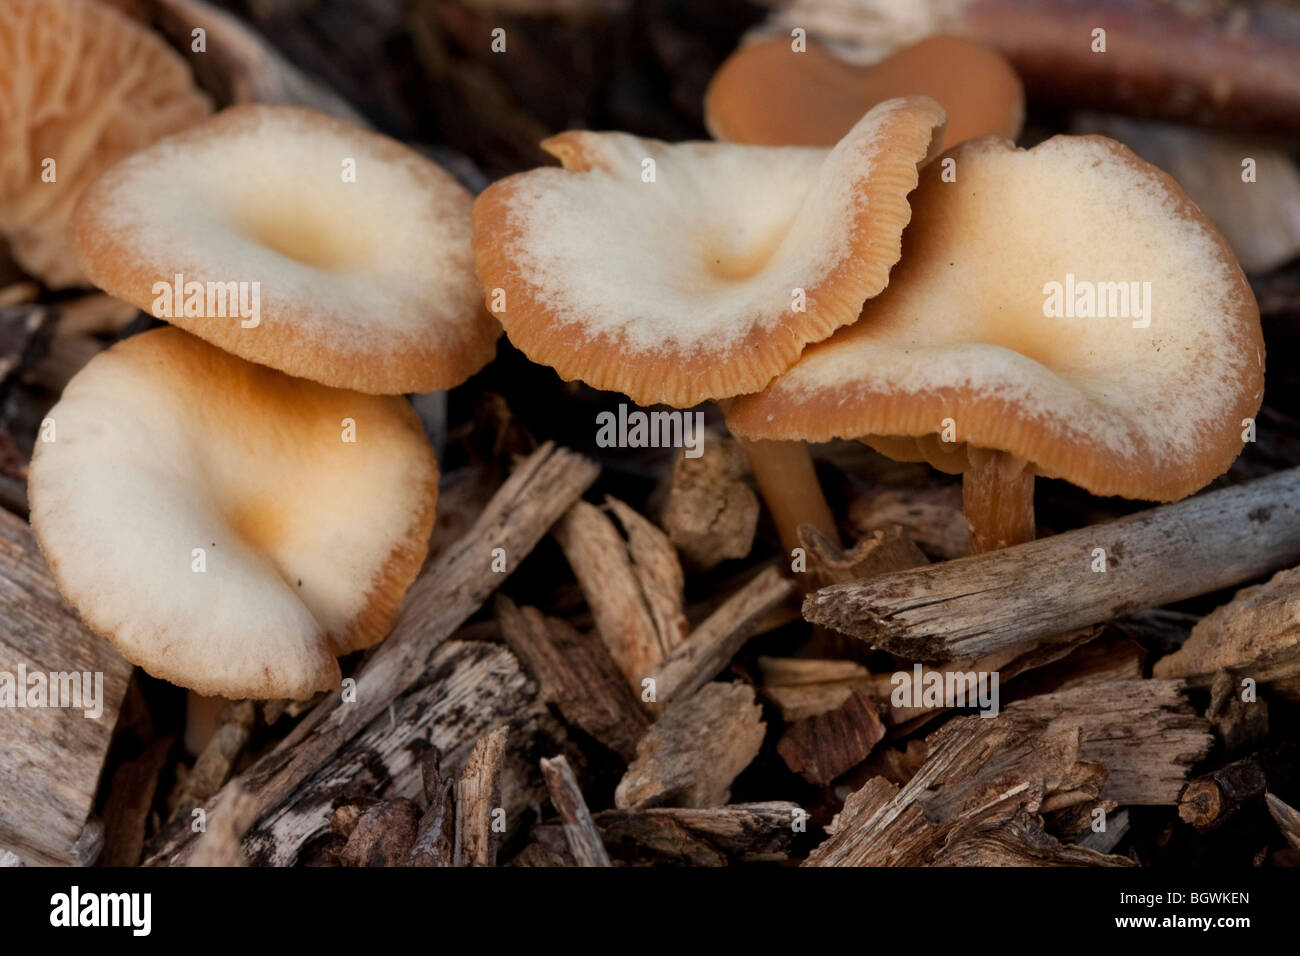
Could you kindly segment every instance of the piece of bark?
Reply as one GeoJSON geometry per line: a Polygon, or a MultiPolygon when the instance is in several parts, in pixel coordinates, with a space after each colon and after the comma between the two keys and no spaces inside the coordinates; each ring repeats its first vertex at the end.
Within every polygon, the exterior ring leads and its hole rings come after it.
{"type": "Polygon", "coordinates": [[[219,790],[229,778],[235,762],[248,742],[256,721],[256,705],[252,699],[230,703],[222,710],[217,728],[178,788],[169,818],[169,825],[179,821],[187,827],[193,810],[201,806],[219,790]]]}
{"type": "Polygon", "coordinates": [[[1226,671],[1219,671],[1212,680],[1210,702],[1207,708],[1206,715],[1223,746],[1225,753],[1231,755],[1247,749],[1260,743],[1267,737],[1269,725],[1268,701],[1255,697],[1245,700],[1239,681],[1226,671]]]}
{"type": "Polygon", "coordinates": [[[258,814],[258,800],[237,785],[224,791],[207,814],[205,831],[198,837],[193,852],[184,865],[192,867],[244,867],[249,863],[241,848],[241,839],[258,814]]]}
{"type": "Polygon", "coordinates": [[[1105,769],[1080,759],[1078,731],[1062,730],[1048,736],[1046,720],[967,717],[947,723],[927,739],[929,756],[919,771],[901,788],[878,776],[849,796],[830,828],[833,835],[810,855],[805,866],[929,866],[951,847],[954,834],[980,825],[991,826],[1007,823],[1022,811],[1031,814],[1096,798],[1105,778],[1105,769]]]}
{"type": "Polygon", "coordinates": [[[1231,762],[1189,782],[1179,799],[1179,817],[1201,832],[1218,828],[1244,806],[1262,798],[1271,785],[1283,784],[1294,778],[1297,761],[1297,745],[1288,741],[1231,762]]]}
{"type": "MultiPolygon", "coordinates": [[[[1096,811],[1100,810],[1104,816],[1117,809],[1118,805],[1114,800],[1099,800],[1095,802],[1082,802],[1044,815],[1044,827],[1054,836],[1066,843],[1081,843],[1084,836],[1093,832],[1094,823],[1098,820],[1096,811]]],[[[1110,822],[1103,816],[1103,825],[1108,826],[1110,822]]]]}
{"type": "Polygon", "coordinates": [[[563,829],[570,849],[577,865],[585,867],[610,867],[612,864],[574,774],[566,758],[562,755],[552,758],[542,758],[540,765],[550,793],[552,802],[563,821],[563,829]]]}
{"type": "MultiPolygon", "coordinates": [[[[355,773],[361,768],[339,759],[349,741],[368,730],[409,691],[428,686],[430,657],[527,555],[550,526],[596,478],[598,467],[580,455],[547,443],[522,462],[500,488],[469,533],[449,547],[421,573],[408,592],[389,637],[371,653],[355,675],[355,699],[345,705],[339,694],[329,695],[304,718],[276,749],[235,779],[258,799],[262,817],[280,805],[306,780],[330,763],[355,773]],[[494,553],[498,548],[506,554],[507,572],[493,574],[494,553]]],[[[305,825],[295,820],[289,827],[296,834],[322,829],[326,822],[313,814],[305,825]]],[[[428,719],[428,702],[417,692],[407,702],[417,718],[428,719]]],[[[182,848],[171,840],[158,855],[170,857],[182,848]]],[[[300,844],[273,851],[295,854],[300,844]]],[[[512,671],[519,672],[513,657],[506,652],[512,671]]],[[[449,743],[433,741],[446,752],[449,743]]]]}
{"type": "Polygon", "coordinates": [[[1230,602],[1216,609],[1197,623],[1182,648],[1154,663],[1153,673],[1156,677],[1185,679],[1197,686],[1209,685],[1218,671],[1223,670],[1239,678],[1250,678],[1261,683],[1280,683],[1285,691],[1287,681],[1300,675],[1300,568],[1292,568],[1275,574],[1268,582],[1240,590],[1230,602]]]}
{"type": "MultiPolygon", "coordinates": [[[[321,839],[330,833],[330,809],[343,803],[395,797],[417,799],[423,789],[422,758],[430,747],[442,751],[444,772],[453,778],[466,763],[475,742],[495,727],[508,726],[510,741],[501,778],[501,806],[506,812],[507,834],[547,794],[536,763],[539,755],[565,748],[564,732],[535,697],[535,686],[505,647],[477,642],[452,641],[438,649],[423,667],[428,682],[402,696],[319,769],[286,800],[258,822],[245,838],[245,850],[257,865],[283,866],[312,861],[321,839]]],[[[152,857],[158,862],[174,859],[175,855],[152,857]]]]}
{"type": "Polygon", "coordinates": [[[962,492],[959,484],[924,488],[883,488],[873,489],[855,498],[849,508],[849,521],[861,535],[898,526],[925,553],[935,558],[950,559],[970,554],[969,533],[962,506],[962,492]]]}
{"type": "Polygon", "coordinates": [[[1105,799],[1130,805],[1175,802],[1186,768],[1208,751],[1211,742],[1204,725],[1183,699],[1181,683],[1149,680],[1109,682],[1013,703],[994,720],[975,716],[952,720],[926,738],[927,758],[919,770],[901,787],[877,776],[849,797],[832,827],[832,836],[809,857],[809,865],[927,865],[952,848],[954,835],[1005,824],[1021,812],[1042,813],[1105,799]]]}
{"type": "Polygon", "coordinates": [[[960,828],[953,833],[948,844],[933,858],[932,866],[977,867],[1006,866],[1049,867],[1127,867],[1137,865],[1125,857],[1113,856],[1082,845],[1063,844],[1045,831],[1036,817],[1020,809],[1010,820],[992,824],[976,824],[967,828],[960,828]]]}
{"type": "Polygon", "coordinates": [[[476,743],[455,785],[455,833],[453,866],[495,867],[501,836],[495,825],[497,811],[502,808],[501,791],[501,778],[507,735],[505,728],[498,728],[484,736],[476,743]]]}
{"type": "MultiPolygon", "coordinates": [[[[0,723],[0,794],[0,849],[9,850],[31,865],[86,865],[91,862],[77,842],[86,827],[120,707],[127,690],[131,667],[107,641],[91,633],[60,595],[27,523],[0,509],[0,669],[12,678],[13,702],[6,700],[0,723]],[[83,707],[15,707],[21,693],[24,702],[31,698],[28,686],[17,686],[24,671],[28,682],[36,675],[69,674],[88,675],[90,684],[81,688],[99,696],[100,714],[87,718],[86,709],[95,710],[83,699],[83,707]]],[[[8,693],[0,686],[0,701],[8,693]]]]}
{"type": "Polygon", "coordinates": [[[139,757],[119,766],[114,773],[103,814],[105,834],[103,850],[98,861],[101,865],[119,867],[139,865],[144,847],[146,830],[160,775],[169,758],[176,740],[174,734],[152,740],[139,757]]]}
{"type": "Polygon", "coordinates": [[[745,684],[712,682],[689,696],[674,701],[638,744],[636,760],[629,766],[615,792],[615,806],[622,809],[656,806],[715,807],[727,803],[731,782],[755,759],[763,742],[765,727],[751,687],[745,684]]]}
{"type": "Polygon", "coordinates": [[[758,496],[744,479],[748,467],[745,453],[732,438],[709,432],[699,458],[687,458],[683,448],[675,460],[670,487],[662,516],[662,524],[670,540],[695,568],[707,571],[725,560],[743,558],[750,554],[760,511],[758,496]]]}
{"type": "Polygon", "coordinates": [[[655,808],[635,810],[609,809],[595,815],[595,822],[603,836],[605,848],[625,862],[701,866],[724,866],[734,863],[770,862],[788,860],[802,810],[798,805],[787,801],[771,801],[758,803],[732,804],[711,808],[655,808]]]}
{"type": "Polygon", "coordinates": [[[929,561],[900,526],[893,526],[867,533],[847,551],[830,540],[813,526],[805,524],[799,527],[798,532],[808,560],[808,569],[816,587],[849,583],[879,574],[927,565],[929,561]]]}
{"type": "Polygon", "coordinates": [[[621,675],[603,642],[596,636],[582,633],[563,620],[546,617],[533,607],[520,608],[503,595],[497,595],[493,611],[507,644],[538,681],[543,700],[554,703],[566,721],[578,727],[628,761],[635,756],[636,742],[651,724],[647,714],[621,675]]]}
{"type": "Polygon", "coordinates": [[[425,805],[407,861],[407,866],[428,867],[451,867],[454,863],[455,830],[451,780],[444,778],[441,770],[442,754],[435,746],[421,760],[421,776],[425,805]]]}
{"type": "Polygon", "coordinates": [[[1283,801],[1272,793],[1266,793],[1266,803],[1270,813],[1285,838],[1293,849],[1300,851],[1300,812],[1283,801]]]}
{"type": "Polygon", "coordinates": [[[794,582],[774,567],[767,567],[727,600],[692,632],[686,640],[664,657],[648,676],[653,680],[655,699],[660,705],[692,695],[716,676],[755,633],[755,625],[775,608],[795,595],[797,589],[794,582]]]}
{"type": "Polygon", "coordinates": [[[1246,273],[1264,273],[1286,263],[1300,253],[1300,174],[1288,154],[1261,141],[1231,137],[1186,126],[1109,115],[1085,114],[1074,119],[1070,132],[1105,135],[1127,145],[1143,159],[1171,175],[1225,237],[1246,273]],[[1253,178],[1243,182],[1243,162],[1248,159],[1253,163],[1253,178]]]}
{"type": "Polygon", "coordinates": [[[1300,558],[1300,469],[1290,469],[1265,478],[1144,511],[1122,519],[983,554],[823,589],[805,598],[804,617],[915,661],[973,660],[999,650],[1110,620],[1142,608],[1158,606],[1234,585],[1293,564],[1300,558]],[[1105,552],[1106,572],[1092,571],[1098,548],[1105,552]],[[1204,561],[1205,553],[1216,554],[1216,561],[1204,561]]]}
{"type": "Polygon", "coordinates": [[[625,541],[610,517],[589,502],[576,501],[553,531],[589,603],[599,634],[628,683],[636,690],[657,664],[683,640],[688,627],[682,605],[680,564],[671,569],[677,558],[664,534],[640,516],[624,524],[631,537],[625,541]]]}
{"type": "Polygon", "coordinates": [[[859,691],[854,691],[845,703],[834,710],[796,723],[787,730],[776,747],[789,769],[815,785],[824,786],[867,758],[873,748],[885,735],[886,731],[879,715],[876,702],[859,691]]]}
{"type": "Polygon", "coordinates": [[[338,857],[339,865],[351,867],[388,867],[404,865],[414,845],[420,813],[414,802],[399,798],[381,801],[367,809],[357,818],[338,857]]]}
{"type": "Polygon", "coordinates": [[[796,26],[857,62],[876,62],[900,47],[934,34],[963,35],[998,49],[1017,70],[1030,100],[1072,109],[1083,108],[1161,118],[1270,136],[1300,137],[1300,78],[1293,66],[1300,54],[1300,14],[1291,4],[1262,0],[1230,4],[1206,3],[1201,0],[1129,0],[1099,3],[1094,0],[955,0],[921,5],[880,0],[795,0],[783,4],[761,30],[788,36],[796,26]],[[1094,29],[1104,29],[1107,42],[1104,52],[1094,50],[1094,29]]]}
{"type": "Polygon", "coordinates": [[[1114,680],[1088,683],[1069,690],[1042,695],[1009,704],[1002,713],[1030,716],[1049,720],[1049,732],[1063,726],[1079,730],[1082,758],[1105,766],[1110,772],[1101,796],[1122,805],[1177,805],[1189,768],[1207,755],[1213,742],[1206,720],[1194,712],[1184,697],[1184,682],[1160,680],[1114,680]]]}

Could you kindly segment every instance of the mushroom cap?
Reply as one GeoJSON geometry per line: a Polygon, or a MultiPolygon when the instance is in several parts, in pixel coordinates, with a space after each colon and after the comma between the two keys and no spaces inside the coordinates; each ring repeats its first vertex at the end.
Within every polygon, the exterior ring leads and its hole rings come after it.
{"type": "Polygon", "coordinates": [[[112,168],[86,190],[73,215],[72,235],[87,274],[102,289],[243,358],[327,385],[377,394],[435,391],[458,385],[492,359],[500,329],[482,309],[470,242],[472,196],[444,170],[398,142],[306,108],[241,104],[133,155],[112,168]],[[199,289],[244,282],[250,308],[254,288],[259,296],[258,316],[245,320],[220,299],[194,298],[192,306],[161,301],[162,286],[173,286],[178,275],[199,289]]]}
{"type": "Polygon", "coordinates": [[[966,142],[927,168],[912,199],[914,215],[889,289],[867,305],[858,323],[808,351],[797,365],[761,393],[733,401],[727,423],[740,437],[820,441],[871,436],[870,444],[891,457],[925,461],[950,472],[966,467],[960,450],[941,440],[944,419],[952,419],[956,442],[1009,452],[1048,477],[1064,478],[1096,494],[1174,501],[1198,489],[1228,468],[1242,447],[1244,420],[1254,415],[1262,400],[1264,347],[1256,302],[1230,248],[1172,178],[1107,138],[1057,136],[1026,152],[992,136],[966,142]],[[1130,317],[1048,317],[1050,282],[1064,287],[1074,275],[1076,314],[1086,314],[1081,283],[1150,283],[1146,329],[1130,303],[1130,317]],[[941,180],[947,157],[955,160],[956,182],[941,180]]]}
{"type": "Polygon", "coordinates": [[[618,133],[567,132],[542,143],[565,167],[537,169],[498,181],[479,196],[474,211],[478,274],[490,304],[504,295],[504,310],[496,313],[512,342],[535,362],[551,366],[565,379],[622,392],[641,405],[664,403],[680,407],[757,390],[795,361],[804,347],[856,319],[863,301],[885,287],[910,213],[906,198],[943,125],[943,111],[933,100],[919,97],[891,100],[868,112],[834,149],[759,147],[705,142],[669,144],[618,133]]]}
{"type": "Polygon", "coordinates": [[[83,188],[108,166],[166,134],[199,122],[212,110],[208,98],[195,87],[188,65],[162,39],[116,10],[91,0],[6,0],[0,4],[0,190],[0,232],[9,240],[15,260],[28,272],[55,288],[87,284],[67,235],[68,218],[83,188]],[[54,182],[43,179],[46,159],[53,159],[54,182]]]}
{"type": "Polygon", "coordinates": [[[385,636],[402,598],[424,560],[434,517],[438,475],[436,461],[416,415],[404,399],[332,389],[241,360],[175,328],[160,328],[125,340],[92,359],[70,382],[50,414],[55,440],[37,443],[29,478],[32,527],[60,590],[93,631],[111,640],[126,658],[154,675],[210,696],[302,699],[340,685],[337,656],[373,645],[385,636]],[[346,441],[347,419],[354,423],[355,442],[346,441]]]}
{"type": "Polygon", "coordinates": [[[749,144],[827,146],[836,143],[871,106],[893,97],[924,94],[938,101],[948,113],[943,142],[947,148],[979,135],[994,134],[1016,139],[1024,120],[1024,87],[1010,63],[997,51],[977,41],[957,36],[933,36],[901,49],[877,63],[863,66],[846,62],[816,43],[808,42],[805,51],[796,52],[789,37],[774,36],[749,43],[734,51],[713,77],[705,97],[705,122],[715,139],[749,144]]]}

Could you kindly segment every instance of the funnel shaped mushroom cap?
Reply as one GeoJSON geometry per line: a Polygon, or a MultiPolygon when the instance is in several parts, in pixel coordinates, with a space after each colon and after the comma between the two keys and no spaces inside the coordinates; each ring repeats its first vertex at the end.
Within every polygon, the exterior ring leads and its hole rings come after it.
{"type": "Polygon", "coordinates": [[[1005,451],[1033,464],[1038,474],[1068,480],[1096,494],[1171,501],[1195,491],[1226,470],[1243,447],[1243,420],[1256,414],[1262,399],[1264,350],[1257,305],[1229,247],[1172,179],[1108,138],[1058,136],[1026,152],[990,136],[953,149],[956,182],[942,182],[943,158],[927,169],[913,198],[914,217],[889,289],[866,307],[859,322],[814,348],[763,392],[734,401],[727,422],[740,437],[822,440],[862,437],[891,457],[925,460],[944,470],[961,471],[966,458],[959,444],[1005,451]],[[949,418],[957,446],[939,441],[949,418]]]}
{"type": "Polygon", "coordinates": [[[38,441],[30,472],[31,523],[60,590],[90,627],[151,674],[210,696],[300,699],[339,686],[337,657],[383,639],[404,593],[422,564],[433,522],[437,487],[437,462],[406,400],[331,389],[243,361],[176,329],[163,328],[130,338],[96,357],[72,380],[50,414],[54,441],[38,441]]]}
{"type": "Polygon", "coordinates": [[[5,0],[0,7],[0,231],[10,242],[14,258],[24,269],[57,289],[86,283],[67,235],[68,219],[80,193],[95,176],[122,157],[172,132],[202,120],[211,110],[207,98],[196,89],[186,63],[156,35],[106,5],[88,0],[5,0]]]}
{"type": "Polygon", "coordinates": [[[472,196],[447,173],[402,144],[314,111],[295,107],[244,105],[225,110],[205,123],[165,139],[117,164],[87,189],[73,216],[72,234],[87,273],[99,287],[234,354],[322,384],[379,394],[441,390],[461,383],[491,359],[501,329],[482,310],[470,243],[472,196]]]}
{"type": "Polygon", "coordinates": [[[714,75],[705,98],[706,125],[718,140],[761,145],[832,146],[870,107],[897,96],[926,95],[938,101],[948,113],[943,143],[949,148],[977,135],[994,134],[1016,139],[1024,120],[1024,93],[1019,77],[1001,53],[977,41],[955,36],[933,36],[903,48],[876,64],[855,66],[813,42],[804,51],[796,51],[789,36],[759,39],[736,50],[714,75]]]}
{"type": "Polygon", "coordinates": [[[475,241],[479,279],[510,340],[535,362],[551,366],[564,378],[623,393],[642,405],[665,403],[680,407],[757,390],[795,361],[804,347],[856,319],[864,300],[885,288],[909,214],[907,198],[943,124],[943,109],[927,98],[904,98],[883,103],[865,116],[833,150],[757,147],[711,143],[666,144],[622,134],[570,132],[542,144],[562,161],[565,169],[543,168],[511,177],[489,187],[475,203],[475,241]]]}

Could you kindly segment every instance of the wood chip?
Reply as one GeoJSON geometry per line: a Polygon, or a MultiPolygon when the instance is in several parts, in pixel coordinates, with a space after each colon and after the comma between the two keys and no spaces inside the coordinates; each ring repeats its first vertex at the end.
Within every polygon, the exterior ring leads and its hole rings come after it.
{"type": "Polygon", "coordinates": [[[453,782],[443,776],[441,769],[442,752],[434,746],[421,760],[421,770],[425,809],[419,821],[414,841],[406,865],[422,867],[451,867],[454,863],[455,832],[452,794],[453,782]]]}
{"type": "Polygon", "coordinates": [[[28,863],[42,865],[87,865],[92,862],[78,841],[86,827],[120,707],[127,689],[131,667],[108,642],[91,633],[60,595],[27,523],[0,509],[0,661],[5,677],[0,679],[0,698],[6,704],[0,724],[0,791],[0,849],[11,851],[28,863]],[[14,707],[19,698],[29,700],[36,675],[44,674],[47,687],[49,673],[83,675],[82,690],[98,699],[99,713],[87,716],[94,702],[82,699],[80,707],[14,707]],[[13,702],[4,697],[12,690],[13,702]]]}
{"type": "Polygon", "coordinates": [[[733,804],[711,808],[656,808],[637,810],[610,809],[597,814],[594,820],[604,836],[604,844],[629,862],[648,862],[702,866],[722,866],[734,863],[770,862],[788,860],[798,824],[805,816],[799,805],[786,801],[733,804]]]}
{"type": "Polygon", "coordinates": [[[1157,661],[1153,669],[1154,676],[1164,678],[1182,678],[1197,686],[1209,685],[1218,670],[1262,683],[1285,682],[1300,675],[1300,567],[1276,573],[1267,583],[1243,589],[1229,603],[1214,610],[1197,624],[1181,649],[1157,661]]]}
{"type": "Polygon", "coordinates": [[[578,727],[628,761],[635,756],[637,742],[650,725],[649,717],[623,678],[603,642],[597,636],[585,634],[560,619],[547,617],[532,607],[519,608],[504,595],[498,595],[493,609],[507,644],[538,681],[543,700],[554,703],[566,721],[578,727]]]}
{"type": "Polygon", "coordinates": [[[628,683],[639,691],[642,682],[660,661],[684,639],[688,626],[683,608],[682,586],[683,574],[671,545],[661,531],[637,514],[635,521],[627,516],[630,510],[611,499],[610,506],[623,523],[630,539],[625,540],[609,516],[586,501],[576,501],[555,529],[555,536],[572,567],[593,614],[598,632],[628,683]]]}
{"type": "Polygon", "coordinates": [[[950,721],[926,739],[927,759],[920,769],[901,787],[877,776],[848,798],[832,829],[834,834],[809,857],[808,865],[919,865],[977,859],[981,848],[956,850],[962,842],[985,841],[1007,824],[1020,829],[1018,840],[1060,859],[1050,840],[1025,830],[1021,813],[1034,814],[1109,799],[1122,803],[1160,803],[1175,799],[1187,766],[1207,753],[1211,741],[1203,723],[1185,703],[1180,683],[1148,680],[1112,682],[1010,704],[997,719],[966,717],[950,721]]]}
{"type": "Polygon", "coordinates": [[[688,638],[662,660],[648,676],[652,677],[656,702],[663,704],[691,695],[720,673],[746,642],[757,633],[757,625],[774,609],[795,595],[797,589],[794,582],[774,567],[767,567],[730,597],[693,631],[688,638]]]}
{"type": "Polygon", "coordinates": [[[550,792],[552,802],[563,820],[563,829],[571,852],[578,865],[585,867],[608,867],[612,864],[574,774],[566,758],[562,755],[554,758],[542,758],[540,764],[550,792]]]}
{"type": "Polygon", "coordinates": [[[621,809],[655,806],[714,807],[727,803],[731,781],[753,761],[763,743],[765,727],[751,687],[744,683],[708,683],[695,694],[673,702],[638,744],[636,761],[627,769],[615,792],[615,806],[621,809]]]}
{"type": "Polygon", "coordinates": [[[886,728],[881,720],[876,701],[859,691],[853,691],[844,704],[829,712],[797,722],[786,731],[777,746],[778,752],[791,770],[815,785],[824,786],[866,759],[875,745],[885,736],[886,728]]]}
{"type": "Polygon", "coordinates": [[[1180,819],[1199,830],[1206,831],[1219,827],[1243,807],[1261,799],[1272,784],[1284,783],[1294,778],[1300,747],[1289,741],[1231,762],[1189,782],[1181,795],[1178,808],[1180,819]]]}
{"type": "Polygon", "coordinates": [[[748,469],[745,453],[732,438],[709,432],[699,458],[687,458],[683,449],[676,458],[662,522],[669,539],[696,568],[708,571],[726,559],[745,558],[751,551],[760,510],[758,496],[744,479],[748,469]]]}
{"type": "Polygon", "coordinates": [[[455,785],[455,837],[453,866],[495,867],[502,832],[497,826],[498,811],[502,812],[501,777],[507,734],[505,728],[498,728],[480,739],[475,745],[467,763],[455,785]]]}
{"type": "Polygon", "coordinates": [[[412,801],[399,798],[381,801],[364,811],[355,822],[344,846],[337,856],[342,866],[358,867],[387,867],[403,865],[407,860],[414,844],[420,815],[418,809],[412,801]]]}
{"type": "Polygon", "coordinates": [[[1265,478],[1144,511],[1125,518],[993,552],[823,589],[805,598],[804,613],[808,620],[859,638],[911,660],[973,660],[999,650],[1100,623],[1145,607],[1155,607],[1234,585],[1293,564],[1300,558],[1300,469],[1290,469],[1265,478]],[[1092,571],[1099,549],[1105,554],[1106,572],[1092,571]]]}

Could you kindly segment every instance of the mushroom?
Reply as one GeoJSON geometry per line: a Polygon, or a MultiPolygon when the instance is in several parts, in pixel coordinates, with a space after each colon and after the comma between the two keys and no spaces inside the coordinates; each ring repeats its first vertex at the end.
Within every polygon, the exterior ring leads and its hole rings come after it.
{"type": "Polygon", "coordinates": [[[187,64],[155,34],[107,5],[87,0],[6,0],[0,7],[0,178],[0,229],[19,265],[54,289],[86,284],[67,236],[68,218],[83,188],[112,163],[162,136],[198,122],[211,111],[209,100],[195,87],[187,64]]]}
{"type": "Polygon", "coordinates": [[[706,125],[717,140],[765,145],[831,145],[839,140],[871,106],[897,96],[926,95],[938,101],[948,112],[943,144],[949,148],[978,135],[996,134],[1016,139],[1024,122],[1024,88],[1012,67],[997,51],[974,40],[953,36],[933,36],[901,49],[877,63],[861,66],[846,62],[814,42],[799,50],[789,38],[776,37],[760,39],[736,50],[715,73],[705,97],[706,125]]]}
{"type": "Polygon", "coordinates": [[[481,308],[470,246],[472,197],[446,171],[399,143],[308,108],[243,104],[226,110],[204,123],[164,139],[118,163],[87,189],[73,215],[71,231],[85,271],[99,287],[240,357],[331,386],[376,394],[440,391],[460,383],[492,359],[500,329],[481,308]]]}
{"type": "Polygon", "coordinates": [[[73,379],[49,414],[52,441],[38,441],[28,476],[32,527],[60,591],[93,631],[111,640],[125,657],[154,675],[207,696],[302,699],[340,686],[337,657],[372,645],[384,638],[402,598],[423,562],[434,517],[439,471],[417,417],[405,399],[332,389],[244,361],[171,327],[128,338],[92,359],[73,379]]]}
{"type": "MultiPolygon", "coordinates": [[[[478,197],[474,208],[476,267],[488,302],[514,345],[564,378],[623,393],[640,405],[666,404],[681,408],[758,390],[796,361],[805,346],[856,320],[863,302],[883,289],[899,253],[899,238],[910,214],[906,195],[915,187],[918,166],[937,148],[944,120],[942,108],[926,97],[908,97],[881,103],[866,114],[833,149],[760,147],[706,142],[669,144],[618,133],[567,132],[544,141],[542,147],[560,159],[564,169],[540,168],[496,182],[478,197]]],[[[787,524],[805,519],[823,526],[830,514],[815,483],[789,496],[783,489],[790,476],[812,476],[806,449],[800,466],[799,449],[766,444],[748,450],[760,459],[769,452],[778,459],[771,468],[755,465],[765,491],[785,500],[774,512],[787,524]]]]}
{"type": "Polygon", "coordinates": [[[867,304],[859,322],[809,350],[797,365],[760,393],[733,401],[727,422],[736,434],[753,439],[861,438],[891,459],[919,461],[963,477],[965,510],[975,551],[986,551],[1033,538],[1033,476],[1062,478],[1097,494],[1171,502],[1192,493],[1226,470],[1242,448],[1244,431],[1262,400],[1264,348],[1256,302],[1230,248],[1172,179],[1111,139],[1057,136],[1026,152],[995,136],[969,141],[944,155],[955,160],[956,182],[944,182],[938,162],[927,169],[912,199],[914,216],[888,290],[867,304]]]}

